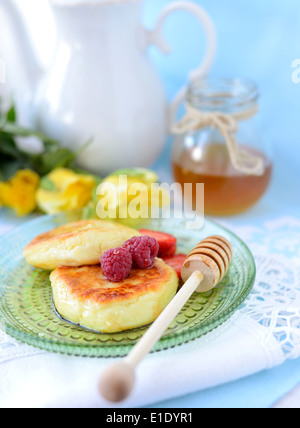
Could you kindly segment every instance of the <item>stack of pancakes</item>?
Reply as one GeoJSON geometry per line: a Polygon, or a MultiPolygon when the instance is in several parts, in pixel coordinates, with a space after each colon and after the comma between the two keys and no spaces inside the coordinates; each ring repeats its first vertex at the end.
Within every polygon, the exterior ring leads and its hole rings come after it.
{"type": "Polygon", "coordinates": [[[178,287],[178,277],[175,271],[160,259],[156,259],[154,267],[148,270],[132,269],[130,276],[122,282],[116,283],[111,282],[105,278],[100,263],[101,256],[106,250],[122,246],[129,239],[140,234],[137,231],[116,223],[99,220],[89,220],[74,223],[59,227],[34,239],[24,250],[24,255],[28,263],[38,269],[51,271],[50,277],[52,288],[54,304],[59,315],[65,319],[82,327],[104,333],[113,333],[135,328],[149,324],[155,320],[176,294],[178,287]]]}

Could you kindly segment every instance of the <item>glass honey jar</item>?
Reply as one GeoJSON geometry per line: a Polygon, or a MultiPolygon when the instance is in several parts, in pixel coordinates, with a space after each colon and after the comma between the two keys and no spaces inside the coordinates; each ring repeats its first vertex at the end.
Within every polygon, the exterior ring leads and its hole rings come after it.
{"type": "Polygon", "coordinates": [[[185,103],[186,109],[184,117],[172,127],[175,138],[172,156],[172,161],[174,180],[184,188],[184,184],[193,184],[193,191],[184,197],[194,210],[196,210],[196,183],[204,183],[205,205],[205,214],[215,216],[226,216],[240,214],[255,205],[265,193],[270,183],[273,169],[272,165],[270,147],[266,146],[259,135],[255,123],[258,116],[258,108],[259,93],[256,84],[248,80],[236,79],[200,79],[191,83],[186,95],[185,103]]]}

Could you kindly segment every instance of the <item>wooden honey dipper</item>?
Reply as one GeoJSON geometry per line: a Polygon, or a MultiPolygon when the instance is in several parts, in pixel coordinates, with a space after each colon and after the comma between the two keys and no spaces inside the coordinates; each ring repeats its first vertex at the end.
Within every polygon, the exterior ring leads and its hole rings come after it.
{"type": "Polygon", "coordinates": [[[185,283],[178,293],[132,350],[124,361],[115,364],[108,368],[103,374],[99,384],[99,390],[101,395],[108,401],[115,403],[125,400],[131,392],[135,383],[135,370],[139,364],[161,338],[164,333],[194,292],[202,293],[209,291],[219,284],[226,274],[230,266],[233,255],[232,245],[224,238],[220,236],[212,236],[199,243],[187,257],[182,268],[182,278],[185,283]]]}

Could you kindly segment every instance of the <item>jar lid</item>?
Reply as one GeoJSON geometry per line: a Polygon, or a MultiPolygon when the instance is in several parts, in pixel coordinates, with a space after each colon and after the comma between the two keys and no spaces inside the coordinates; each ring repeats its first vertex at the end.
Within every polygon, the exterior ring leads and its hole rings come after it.
{"type": "Polygon", "coordinates": [[[191,82],[187,95],[187,102],[203,111],[220,111],[230,113],[250,108],[257,104],[259,96],[257,85],[252,81],[248,79],[238,78],[231,79],[217,78],[208,78],[206,79],[196,79],[191,82]]]}
{"type": "Polygon", "coordinates": [[[142,1],[140,0],[51,0],[51,3],[57,6],[63,6],[61,7],[69,6],[69,7],[82,5],[91,6],[98,6],[103,5],[103,6],[111,4],[135,3],[142,1]]]}

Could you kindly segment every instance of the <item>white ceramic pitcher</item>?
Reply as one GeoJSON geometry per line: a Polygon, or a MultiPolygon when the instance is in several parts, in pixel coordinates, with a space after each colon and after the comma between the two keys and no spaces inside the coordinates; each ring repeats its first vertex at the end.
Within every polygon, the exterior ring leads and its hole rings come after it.
{"type": "Polygon", "coordinates": [[[57,27],[57,48],[54,61],[49,70],[42,72],[34,58],[32,47],[18,10],[14,5],[12,0],[0,0],[0,6],[4,8],[13,25],[23,56],[22,60],[31,77],[31,98],[32,126],[61,141],[67,146],[76,149],[89,139],[93,138],[93,142],[80,157],[79,162],[81,167],[102,175],[108,174],[115,169],[123,167],[148,167],[155,161],[163,148],[168,130],[168,109],[165,92],[160,78],[148,59],[147,49],[150,44],[155,45],[166,54],[170,51],[163,38],[163,25],[167,16],[175,10],[186,10],[196,15],[205,30],[208,44],[204,60],[199,68],[193,72],[193,76],[204,76],[209,70],[214,59],[216,44],[215,28],[208,14],[200,7],[191,2],[182,1],[173,3],[163,10],[156,27],[153,31],[147,31],[141,24],[143,0],[50,0],[57,27]]]}

